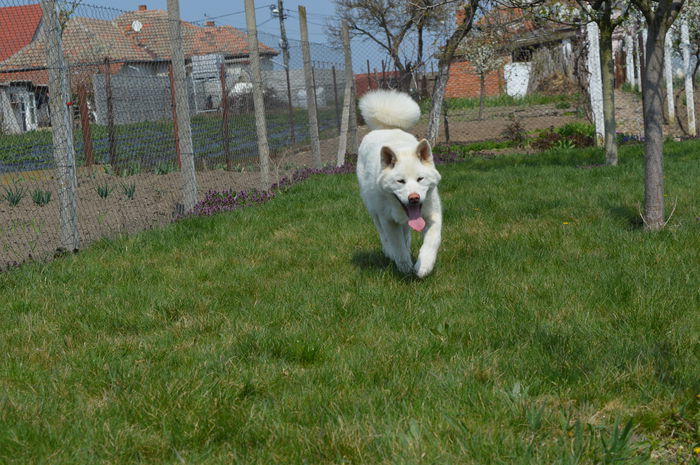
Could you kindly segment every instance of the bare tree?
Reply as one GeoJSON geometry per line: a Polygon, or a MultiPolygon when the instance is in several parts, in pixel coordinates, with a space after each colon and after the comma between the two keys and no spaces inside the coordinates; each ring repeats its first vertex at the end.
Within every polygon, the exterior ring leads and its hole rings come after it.
{"type": "Polygon", "coordinates": [[[648,31],[645,47],[645,65],[642,77],[642,86],[645,141],[645,197],[643,217],[646,229],[657,230],[663,228],[665,224],[664,206],[663,159],[663,105],[661,85],[663,81],[664,47],[665,35],[679,14],[685,0],[631,0],[645,18],[648,31]]]}
{"type": "MultiPolygon", "coordinates": [[[[345,20],[352,35],[359,35],[373,42],[388,54],[395,68],[399,72],[401,87],[406,89],[410,81],[408,77],[415,65],[415,57],[402,53],[402,46],[409,35],[418,26],[422,43],[422,31],[428,26],[430,16],[434,10],[430,6],[435,0],[421,0],[417,3],[404,0],[336,0],[337,17],[341,20],[328,26],[329,32],[340,40],[340,23],[345,20]]],[[[422,55],[422,47],[418,53],[422,55]]]]}

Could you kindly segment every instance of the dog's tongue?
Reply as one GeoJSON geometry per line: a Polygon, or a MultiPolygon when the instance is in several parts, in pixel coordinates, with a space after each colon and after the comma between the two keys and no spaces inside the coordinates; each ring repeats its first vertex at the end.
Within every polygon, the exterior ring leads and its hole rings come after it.
{"type": "Polygon", "coordinates": [[[409,219],[408,224],[411,228],[419,232],[423,230],[426,224],[424,219],[420,216],[420,205],[410,205],[406,207],[409,219]]]}

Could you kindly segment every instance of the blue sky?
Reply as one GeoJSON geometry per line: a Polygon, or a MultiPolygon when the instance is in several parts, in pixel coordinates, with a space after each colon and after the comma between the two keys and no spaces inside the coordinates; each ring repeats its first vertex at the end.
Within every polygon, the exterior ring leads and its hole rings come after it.
{"type": "MultiPolygon", "coordinates": [[[[217,24],[229,25],[245,28],[244,0],[180,0],[181,15],[184,20],[191,21],[203,21],[205,16],[212,17],[227,16],[216,19],[217,24]]],[[[327,18],[335,14],[335,3],[330,0],[284,0],[284,8],[292,11],[292,16],[286,21],[289,37],[299,37],[299,26],[297,13],[299,4],[306,6],[308,15],[310,41],[325,42],[324,26],[327,18]]],[[[151,9],[158,9],[167,10],[167,0],[86,0],[82,3],[89,5],[98,5],[125,10],[135,10],[139,5],[146,4],[151,9]]],[[[271,17],[269,5],[276,4],[277,0],[255,0],[258,30],[279,35],[279,23],[277,19],[271,17]]]]}

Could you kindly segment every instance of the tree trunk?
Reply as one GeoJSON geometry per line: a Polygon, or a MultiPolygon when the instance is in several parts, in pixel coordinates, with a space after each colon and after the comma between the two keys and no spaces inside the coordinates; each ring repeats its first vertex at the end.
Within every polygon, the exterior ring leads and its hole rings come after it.
{"type": "Polygon", "coordinates": [[[660,86],[663,81],[664,39],[665,31],[655,30],[660,26],[654,25],[648,25],[649,29],[646,44],[646,56],[645,71],[643,75],[643,107],[645,134],[645,190],[644,221],[646,229],[655,230],[663,228],[665,219],[664,212],[663,145],[664,139],[663,130],[662,91],[660,86]]]}
{"type": "Polygon", "coordinates": [[[442,115],[442,108],[446,86],[449,75],[450,62],[441,60],[438,65],[438,71],[435,79],[432,96],[432,104],[429,116],[427,135],[427,138],[431,145],[435,145],[437,141],[440,125],[440,119],[442,115]]]}
{"type": "Polygon", "coordinates": [[[479,107],[478,120],[482,120],[483,114],[484,103],[485,91],[485,74],[481,73],[479,79],[480,77],[480,96],[479,107]]]}
{"type": "Polygon", "coordinates": [[[608,17],[608,21],[602,20],[599,25],[600,31],[600,50],[601,76],[603,100],[603,112],[605,140],[605,163],[609,166],[616,166],[618,163],[618,150],[616,138],[616,129],[614,87],[615,81],[613,53],[613,28],[608,17]]]}
{"type": "Polygon", "coordinates": [[[464,18],[457,28],[447,40],[438,61],[438,73],[435,80],[432,96],[432,105],[429,116],[427,138],[432,146],[437,141],[445,90],[449,75],[450,66],[458,45],[472,28],[475,13],[479,4],[480,0],[471,0],[461,7],[464,13],[464,18]]]}

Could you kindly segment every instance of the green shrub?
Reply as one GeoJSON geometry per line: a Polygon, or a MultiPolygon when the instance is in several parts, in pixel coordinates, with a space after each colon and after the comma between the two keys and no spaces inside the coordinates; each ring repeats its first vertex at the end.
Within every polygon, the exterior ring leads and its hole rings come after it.
{"type": "Polygon", "coordinates": [[[41,189],[37,189],[32,192],[32,199],[35,204],[41,207],[49,203],[51,196],[51,191],[45,191],[41,189]]]}
{"type": "Polygon", "coordinates": [[[15,187],[4,187],[4,193],[2,197],[5,200],[11,205],[9,206],[14,206],[18,205],[26,193],[26,189],[19,186],[15,187]]]}
{"type": "Polygon", "coordinates": [[[96,190],[98,194],[101,198],[107,198],[112,191],[113,191],[113,187],[109,185],[109,184],[105,182],[105,183],[96,187],[96,190]]]}

